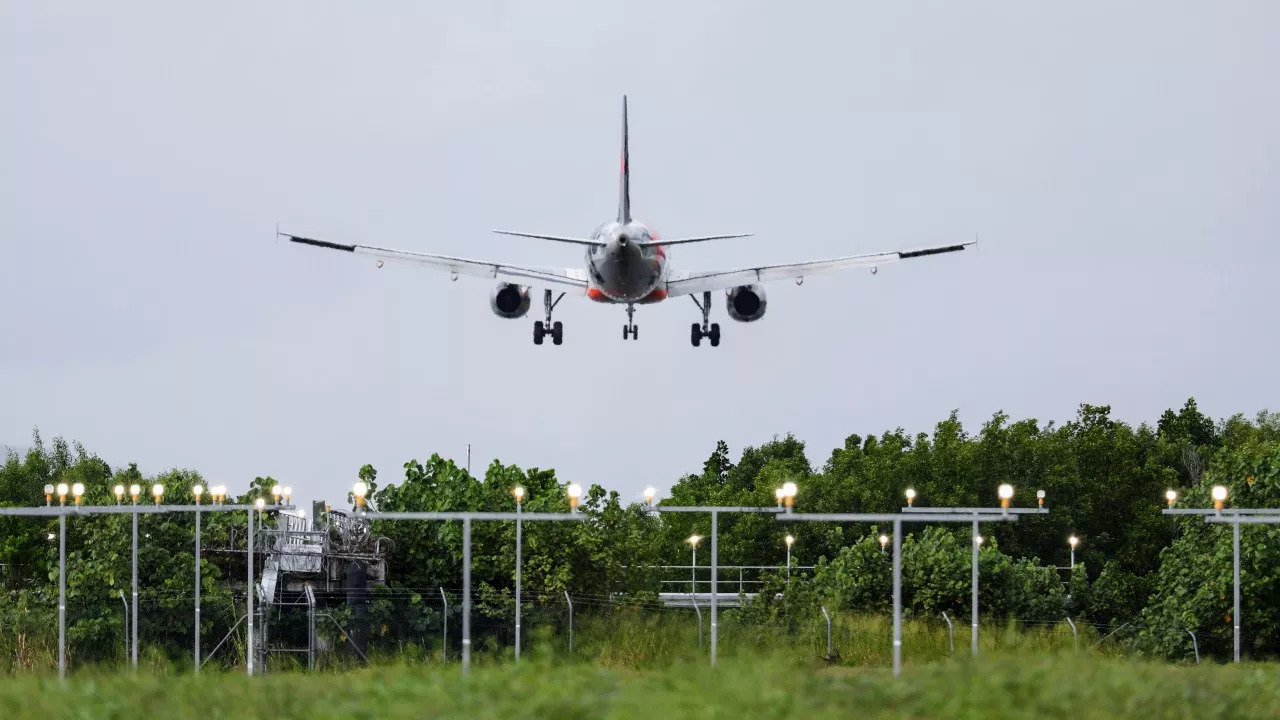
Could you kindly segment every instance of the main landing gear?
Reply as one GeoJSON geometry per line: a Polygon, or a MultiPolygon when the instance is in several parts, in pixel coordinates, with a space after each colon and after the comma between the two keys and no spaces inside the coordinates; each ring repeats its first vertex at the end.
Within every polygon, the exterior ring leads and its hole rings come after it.
{"type": "Polygon", "coordinates": [[[691,324],[691,342],[694,347],[698,347],[702,338],[708,338],[712,347],[718,346],[720,341],[720,328],[718,323],[710,323],[709,319],[711,307],[711,295],[710,291],[704,291],[701,304],[696,297],[690,296],[693,301],[699,308],[702,313],[702,324],[695,323],[691,324]]]}
{"type": "Polygon", "coordinates": [[[545,335],[550,334],[554,345],[561,345],[563,340],[563,330],[562,323],[558,321],[552,322],[552,312],[555,306],[563,298],[564,292],[553,302],[551,290],[544,290],[544,305],[546,317],[545,324],[542,320],[534,322],[533,339],[534,344],[542,345],[545,335]]]}
{"type": "Polygon", "coordinates": [[[633,322],[633,318],[635,310],[633,304],[628,304],[627,307],[628,322],[626,326],[624,324],[623,335],[624,340],[629,338],[635,340],[638,336],[638,327],[633,322]]]}

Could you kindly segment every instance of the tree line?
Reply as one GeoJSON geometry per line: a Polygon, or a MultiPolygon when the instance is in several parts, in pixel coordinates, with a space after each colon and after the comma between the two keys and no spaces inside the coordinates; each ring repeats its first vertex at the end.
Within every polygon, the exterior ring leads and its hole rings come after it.
{"type": "MultiPolygon", "coordinates": [[[[1229,653],[1232,603],[1230,527],[1161,515],[1166,489],[1175,489],[1181,506],[1209,507],[1209,487],[1226,485],[1232,507],[1280,507],[1280,414],[1235,415],[1217,422],[1201,413],[1193,398],[1150,424],[1131,425],[1112,418],[1109,406],[1081,405],[1073,419],[1061,425],[996,414],[971,434],[952,413],[927,433],[908,434],[900,428],[869,436],[851,435],[817,467],[802,441],[788,434],[734,454],[720,441],[700,470],[679,477],[662,504],[774,506],[776,488],[789,481],[797,484],[796,509],[805,512],[895,512],[909,487],[917,492],[916,506],[996,506],[998,483],[1016,486],[1015,505],[1034,505],[1034,491],[1044,489],[1051,514],[984,526],[980,565],[983,617],[1049,622],[1066,617],[1112,627],[1131,625],[1141,650],[1172,658],[1191,653],[1188,629],[1197,633],[1202,653],[1229,653]],[[1072,569],[1067,537],[1079,537],[1072,569]]],[[[655,566],[689,564],[689,535],[709,535],[709,516],[683,513],[657,515],[593,483],[580,500],[586,523],[525,523],[523,577],[526,598],[570,593],[617,602],[650,602],[661,587],[655,566]]],[[[817,567],[787,582],[782,573],[765,573],[765,591],[741,613],[767,622],[824,606],[852,612],[885,612],[889,603],[889,559],[878,538],[890,529],[855,523],[778,523],[768,515],[721,515],[718,558],[722,565],[781,565],[786,534],[794,535],[793,562],[817,567]]],[[[525,512],[568,511],[566,484],[553,470],[491,463],[481,478],[435,454],[406,462],[397,481],[380,486],[377,469],[366,465],[356,472],[370,487],[369,501],[381,510],[511,510],[513,487],[525,487],[525,512]]],[[[376,521],[373,534],[389,538],[387,586],[375,593],[370,617],[388,645],[433,631],[441,620],[431,598],[437,587],[458,588],[461,576],[461,524],[376,521]]],[[[129,517],[95,516],[69,522],[68,597],[86,608],[69,621],[69,636],[84,657],[113,652],[124,626],[116,596],[129,586],[129,517]]],[[[10,452],[0,471],[0,505],[43,505],[45,483],[83,482],[88,504],[111,504],[113,485],[165,483],[167,502],[190,502],[190,486],[202,481],[196,470],[175,469],[145,479],[134,464],[115,468],[79,445],[56,438],[47,446],[37,431],[24,454],[10,452]]],[[[158,515],[141,518],[140,583],[156,619],[143,623],[144,642],[179,657],[189,648],[193,527],[191,517],[158,515]]],[[[971,531],[965,526],[907,526],[902,544],[904,611],[909,617],[968,616],[971,531]]],[[[57,592],[57,547],[47,536],[58,527],[54,519],[0,518],[0,625],[28,633],[56,631],[34,607],[46,608],[57,592]]],[[[1280,653],[1280,527],[1246,526],[1242,548],[1246,653],[1255,657],[1280,653]]],[[[496,521],[473,526],[473,583],[477,615],[499,625],[513,611],[514,525],[496,521]]],[[[212,552],[205,558],[202,595],[210,606],[244,593],[244,579],[232,560],[212,552]]],[[[202,536],[208,546],[243,544],[246,517],[236,514],[205,515],[202,536]]],[[[258,476],[235,501],[267,496],[275,479],[258,476]]]]}

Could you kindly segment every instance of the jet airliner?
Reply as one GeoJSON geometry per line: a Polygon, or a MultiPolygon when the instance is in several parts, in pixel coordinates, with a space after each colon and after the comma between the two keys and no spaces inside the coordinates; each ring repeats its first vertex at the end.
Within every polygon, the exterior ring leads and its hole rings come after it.
{"type": "Polygon", "coordinates": [[[737,234],[661,239],[656,231],[632,218],[630,199],[627,101],[624,95],[622,111],[622,139],[619,204],[616,219],[602,223],[586,238],[497,230],[497,233],[579,245],[586,249],[583,267],[557,268],[523,266],[353,244],[344,244],[278,232],[292,242],[374,258],[379,269],[385,261],[402,262],[450,272],[453,280],[466,275],[499,280],[490,295],[491,310],[501,318],[515,319],[525,316],[531,307],[530,290],[542,287],[545,319],[534,321],[533,342],[541,345],[548,334],[556,346],[563,342],[563,323],[551,320],[554,309],[567,292],[600,303],[625,305],[628,319],[623,329],[623,339],[637,339],[639,330],[634,321],[635,307],[689,295],[702,314],[702,321],[691,324],[690,339],[695,348],[705,337],[713,347],[720,345],[720,324],[710,322],[712,291],[725,291],[727,313],[734,321],[753,322],[765,316],[766,298],[763,283],[787,278],[802,284],[804,277],[846,268],[869,267],[873,275],[883,263],[960,251],[973,242],[851,256],[823,260],[713,271],[679,272],[669,266],[668,246],[749,236],[737,234]]]}

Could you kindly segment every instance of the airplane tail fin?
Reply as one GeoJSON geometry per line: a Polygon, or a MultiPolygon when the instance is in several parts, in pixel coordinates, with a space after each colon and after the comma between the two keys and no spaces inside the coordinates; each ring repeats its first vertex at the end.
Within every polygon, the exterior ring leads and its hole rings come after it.
{"type": "Polygon", "coordinates": [[[620,173],[620,192],[617,222],[625,224],[631,222],[629,190],[629,162],[628,139],[627,108],[627,99],[624,94],[623,99],[622,128],[622,143],[620,173]]]}

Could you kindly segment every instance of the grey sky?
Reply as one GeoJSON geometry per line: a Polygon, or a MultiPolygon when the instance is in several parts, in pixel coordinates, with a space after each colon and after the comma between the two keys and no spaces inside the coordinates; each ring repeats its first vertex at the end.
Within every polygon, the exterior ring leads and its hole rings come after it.
{"type": "Polygon", "coordinates": [[[291,482],[300,497],[339,499],[365,461],[393,482],[407,459],[437,451],[463,462],[470,441],[477,473],[494,457],[637,495],[648,482],[663,488],[701,464],[721,438],[736,452],[790,430],[807,442],[816,465],[850,433],[929,430],[954,407],[973,431],[994,411],[1066,421],[1080,402],[1109,403],[1123,420],[1149,420],[1193,394],[1213,417],[1280,406],[1275,313],[1280,198],[1280,6],[1272,2],[1018,3],[538,2],[3,3],[0,84],[6,109],[0,116],[0,442],[27,445],[32,427],[81,441],[116,467],[135,460],[147,472],[189,466],[236,488],[263,473],[291,482]],[[756,237],[673,249],[678,269],[703,269],[822,258],[982,237],[977,251],[769,286],[769,313],[759,324],[733,324],[716,294],[722,346],[691,348],[687,328],[699,315],[687,299],[638,310],[639,341],[622,341],[623,309],[567,297],[558,308],[566,345],[532,345],[532,316],[505,322],[488,309],[489,282],[370,262],[274,241],[274,228],[340,241],[554,266],[580,265],[580,248],[492,235],[493,227],[578,235],[615,214],[620,95],[631,97],[632,213],[667,236],[746,230],[756,237]]]}

